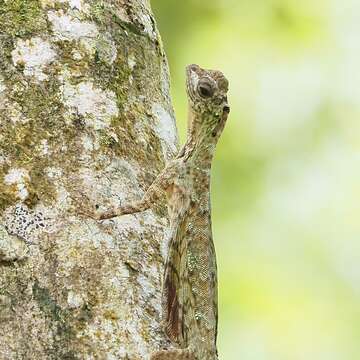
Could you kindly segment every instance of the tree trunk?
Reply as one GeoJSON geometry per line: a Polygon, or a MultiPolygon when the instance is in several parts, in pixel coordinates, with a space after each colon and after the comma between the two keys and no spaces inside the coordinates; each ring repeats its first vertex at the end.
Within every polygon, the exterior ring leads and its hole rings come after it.
{"type": "Polygon", "coordinates": [[[139,199],[165,164],[177,152],[177,134],[169,94],[168,68],[149,3],[143,0],[0,0],[0,216],[0,359],[146,359],[150,352],[167,344],[160,326],[160,305],[162,266],[167,250],[163,240],[167,225],[166,205],[141,213],[99,222],[82,215],[98,204],[101,209],[139,199]]]}

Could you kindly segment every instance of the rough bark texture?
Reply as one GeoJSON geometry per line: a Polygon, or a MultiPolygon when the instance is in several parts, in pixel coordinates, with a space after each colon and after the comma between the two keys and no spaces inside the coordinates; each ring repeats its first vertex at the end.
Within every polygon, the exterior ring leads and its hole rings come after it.
{"type": "Polygon", "coordinates": [[[146,359],[149,353],[165,344],[160,325],[160,302],[162,267],[166,249],[163,239],[167,227],[166,206],[135,215],[129,215],[99,223],[78,213],[98,203],[105,208],[139,199],[166,162],[177,151],[177,135],[169,96],[168,69],[149,4],[144,0],[0,0],[0,314],[0,359],[146,359]]]}

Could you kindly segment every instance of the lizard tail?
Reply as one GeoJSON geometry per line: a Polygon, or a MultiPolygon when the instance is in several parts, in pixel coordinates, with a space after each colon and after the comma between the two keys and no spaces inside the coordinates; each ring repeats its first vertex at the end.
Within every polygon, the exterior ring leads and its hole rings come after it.
{"type": "Polygon", "coordinates": [[[163,319],[162,319],[165,332],[173,344],[177,344],[180,346],[185,346],[184,331],[184,315],[183,310],[184,300],[182,294],[181,274],[182,268],[181,264],[183,255],[181,249],[181,242],[179,236],[180,229],[177,228],[172,235],[170,240],[171,244],[169,248],[169,252],[165,267],[165,271],[162,295],[162,305],[163,319]]]}

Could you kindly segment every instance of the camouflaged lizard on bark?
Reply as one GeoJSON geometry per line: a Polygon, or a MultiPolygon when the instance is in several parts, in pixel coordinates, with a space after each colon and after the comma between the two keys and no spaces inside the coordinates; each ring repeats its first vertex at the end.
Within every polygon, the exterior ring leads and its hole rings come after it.
{"type": "Polygon", "coordinates": [[[216,145],[225,125],[230,109],[227,102],[228,81],[220,71],[205,70],[196,65],[188,65],[187,70],[187,91],[189,103],[188,134],[186,143],[177,155],[158,176],[146,192],[142,200],[131,205],[109,210],[96,216],[101,219],[109,219],[120,215],[140,212],[152,207],[158,198],[166,194],[170,221],[170,234],[168,256],[165,266],[162,297],[162,312],[164,331],[176,349],[157,351],[151,355],[151,360],[182,360],[186,359],[207,360],[217,360],[216,340],[218,311],[217,301],[217,276],[216,259],[211,227],[210,188],[210,175],[211,165],[216,145]]]}

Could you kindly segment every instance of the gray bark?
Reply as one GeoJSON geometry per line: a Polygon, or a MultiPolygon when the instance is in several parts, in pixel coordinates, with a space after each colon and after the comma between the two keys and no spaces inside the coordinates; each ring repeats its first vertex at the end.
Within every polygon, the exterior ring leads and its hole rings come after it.
{"type": "Polygon", "coordinates": [[[102,209],[139,199],[165,164],[177,152],[177,135],[169,94],[168,68],[150,7],[146,0],[0,0],[0,297],[0,359],[146,359],[150,352],[166,344],[160,326],[161,277],[166,250],[164,239],[168,221],[165,205],[140,214],[123,216],[109,221],[97,222],[81,214],[91,209],[97,203],[102,209]]]}

